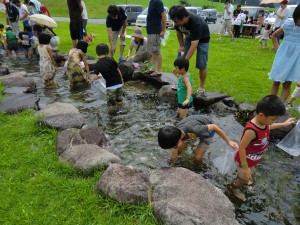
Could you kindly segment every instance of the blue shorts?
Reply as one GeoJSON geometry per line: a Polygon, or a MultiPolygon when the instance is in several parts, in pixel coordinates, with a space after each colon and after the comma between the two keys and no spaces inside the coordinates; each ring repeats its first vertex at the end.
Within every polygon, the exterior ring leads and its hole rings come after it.
{"type": "MultiPolygon", "coordinates": [[[[208,56],[209,47],[209,43],[199,43],[197,48],[196,63],[196,68],[202,70],[206,70],[207,66],[208,56]]],[[[191,46],[191,41],[189,38],[185,37],[184,42],[185,51],[184,55],[186,56],[188,51],[191,46]]]]}
{"type": "Polygon", "coordinates": [[[184,106],[182,104],[178,103],[178,108],[183,109],[188,109],[192,107],[193,106],[193,102],[190,102],[190,103],[184,106]]]}

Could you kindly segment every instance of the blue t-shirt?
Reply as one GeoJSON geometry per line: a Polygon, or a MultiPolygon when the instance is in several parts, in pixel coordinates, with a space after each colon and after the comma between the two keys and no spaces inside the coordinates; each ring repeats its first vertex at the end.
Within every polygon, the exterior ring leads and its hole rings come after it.
{"type": "Polygon", "coordinates": [[[161,23],[162,18],[161,14],[165,11],[163,3],[161,0],[151,0],[149,4],[148,10],[147,21],[147,25],[146,30],[147,28],[147,34],[160,34],[160,33],[162,29],[162,21],[161,23]]]}

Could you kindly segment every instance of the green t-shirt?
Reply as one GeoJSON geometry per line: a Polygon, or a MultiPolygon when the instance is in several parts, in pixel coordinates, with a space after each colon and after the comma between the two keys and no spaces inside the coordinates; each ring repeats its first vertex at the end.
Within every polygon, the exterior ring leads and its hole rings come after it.
{"type": "Polygon", "coordinates": [[[5,33],[6,41],[8,45],[17,44],[17,38],[14,32],[10,31],[8,31],[5,33]]]}
{"type": "MultiPolygon", "coordinates": [[[[188,77],[189,80],[191,84],[192,87],[192,84],[193,86],[191,77],[189,73],[186,73],[186,74],[178,79],[178,86],[177,91],[178,103],[182,104],[186,99],[187,95],[187,89],[186,85],[183,84],[183,81],[184,77],[188,77]]],[[[193,98],[191,94],[189,104],[193,101],[193,98]]]]}

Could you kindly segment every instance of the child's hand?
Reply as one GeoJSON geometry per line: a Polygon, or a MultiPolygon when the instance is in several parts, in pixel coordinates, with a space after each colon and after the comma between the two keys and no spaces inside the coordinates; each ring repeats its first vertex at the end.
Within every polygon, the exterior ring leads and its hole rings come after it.
{"type": "Polygon", "coordinates": [[[286,127],[287,126],[291,124],[293,124],[297,122],[295,118],[291,118],[287,119],[284,123],[286,127]]]}
{"type": "Polygon", "coordinates": [[[231,148],[235,150],[238,149],[239,146],[238,143],[234,142],[230,140],[228,143],[228,144],[231,148]]]}
{"type": "Polygon", "coordinates": [[[102,76],[101,74],[96,75],[95,73],[94,76],[94,80],[96,80],[103,77],[102,76]]]}
{"type": "Polygon", "coordinates": [[[189,103],[189,99],[187,99],[181,104],[184,106],[185,106],[189,103]]]}

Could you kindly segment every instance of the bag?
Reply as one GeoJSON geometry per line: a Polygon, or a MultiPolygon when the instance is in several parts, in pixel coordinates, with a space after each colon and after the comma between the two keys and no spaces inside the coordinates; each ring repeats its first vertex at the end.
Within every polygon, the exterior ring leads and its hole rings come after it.
{"type": "Polygon", "coordinates": [[[238,150],[234,151],[228,146],[226,149],[225,154],[218,157],[213,160],[213,163],[214,165],[221,174],[231,174],[236,171],[236,168],[237,166],[235,162],[234,157],[238,150]]]}
{"type": "Polygon", "coordinates": [[[60,43],[60,38],[57,36],[52,36],[50,40],[50,44],[52,48],[52,50],[58,50],[58,46],[60,43]]]}
{"type": "Polygon", "coordinates": [[[299,120],[294,128],[278,143],[277,146],[289,154],[293,156],[299,156],[300,154],[300,120],[299,120]]]}

